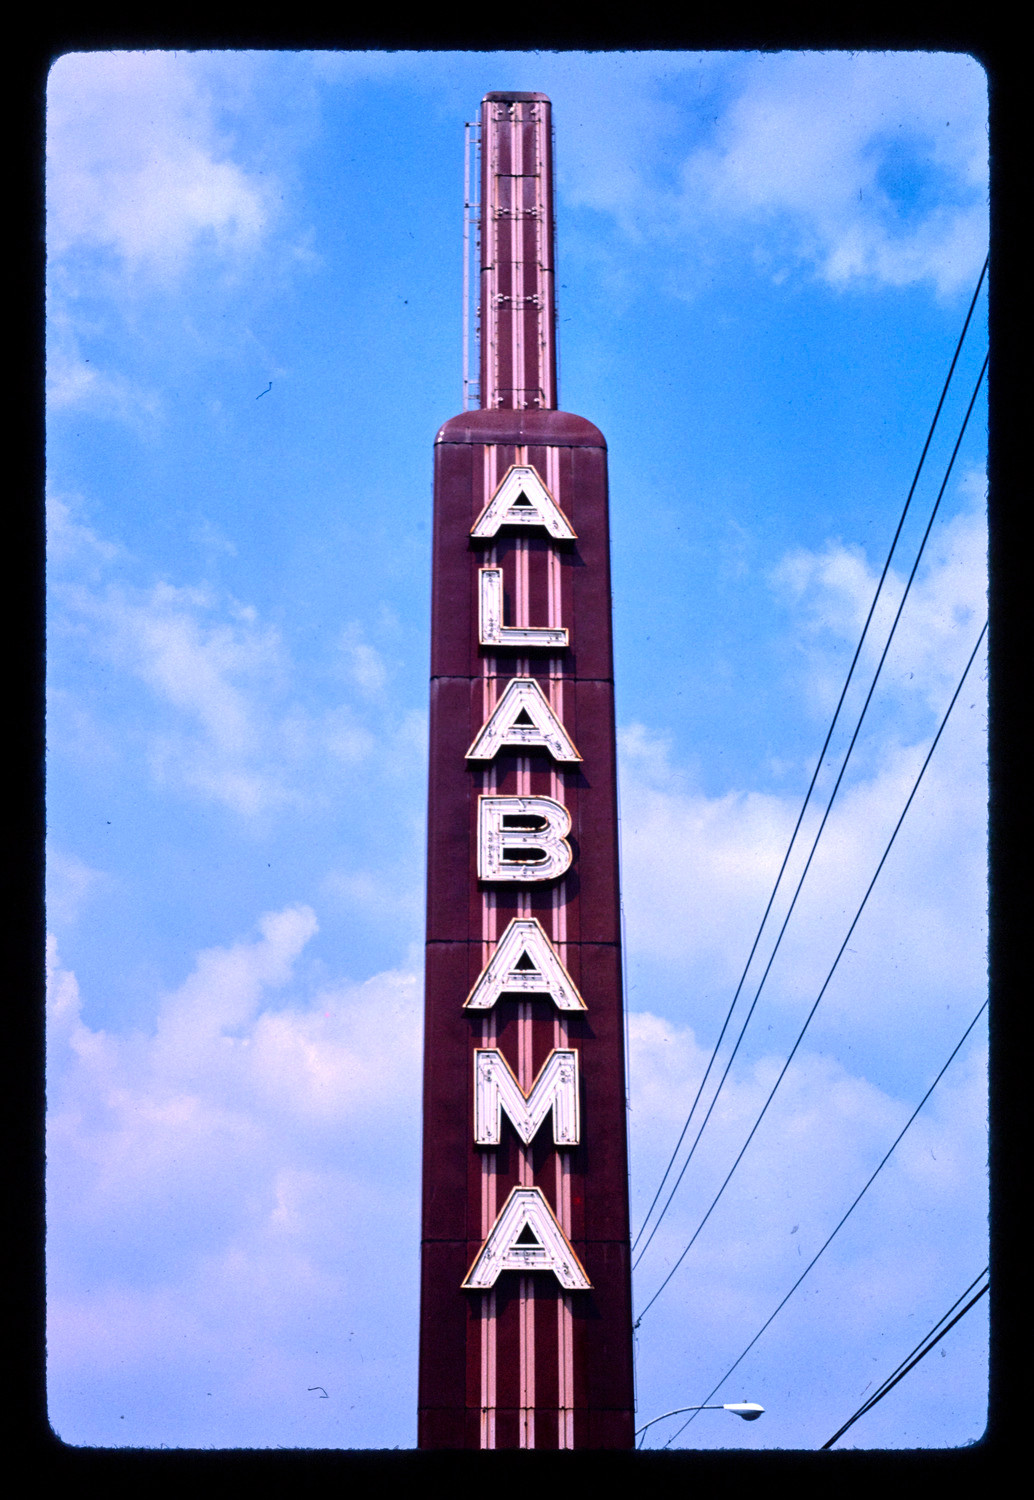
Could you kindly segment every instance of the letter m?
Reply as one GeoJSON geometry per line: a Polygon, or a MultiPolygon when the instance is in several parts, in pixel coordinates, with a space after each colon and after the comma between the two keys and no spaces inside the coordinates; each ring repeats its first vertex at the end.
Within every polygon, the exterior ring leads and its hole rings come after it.
{"type": "Polygon", "coordinates": [[[522,1142],[529,1145],[551,1111],[553,1115],[553,1140],[557,1146],[574,1146],[580,1138],[578,1055],[574,1049],[554,1049],[546,1059],[529,1093],[525,1094],[505,1059],[497,1049],[476,1049],[474,1055],[475,1113],[475,1142],[479,1145],[499,1145],[501,1138],[502,1114],[505,1110],[522,1142]]]}

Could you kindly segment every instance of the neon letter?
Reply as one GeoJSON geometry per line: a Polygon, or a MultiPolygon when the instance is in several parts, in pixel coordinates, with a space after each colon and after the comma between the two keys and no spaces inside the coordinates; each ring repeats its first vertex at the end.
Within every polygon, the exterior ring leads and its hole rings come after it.
{"type": "Polygon", "coordinates": [[[543,527],[554,540],[574,540],[576,534],[550,494],[534,467],[513,465],[509,469],[472,529],[471,537],[488,538],[495,536],[502,525],[530,526],[543,527]]]}
{"type": "Polygon", "coordinates": [[[572,863],[573,855],[566,838],[571,828],[570,814],[563,805],[548,797],[479,796],[478,875],[481,880],[535,882],[554,879],[564,874],[572,863]]]}
{"type": "Polygon", "coordinates": [[[551,1111],[553,1116],[553,1141],[558,1146],[577,1145],[580,1138],[578,1071],[578,1053],[572,1049],[554,1049],[546,1059],[530,1091],[525,1094],[503,1055],[496,1049],[476,1049],[474,1055],[475,1112],[475,1144],[495,1146],[500,1144],[502,1116],[504,1108],[523,1144],[529,1145],[551,1111]]]}
{"type": "Polygon", "coordinates": [[[504,626],[502,622],[503,612],[503,573],[500,567],[479,568],[479,638],[482,645],[517,649],[535,647],[567,648],[569,641],[567,628],[504,626]]]}
{"type": "Polygon", "coordinates": [[[516,1270],[526,1273],[537,1270],[551,1270],[566,1290],[589,1290],[591,1284],[540,1188],[517,1188],[512,1190],[484,1244],[462,1284],[464,1289],[488,1289],[494,1285],[501,1271],[516,1270]],[[520,1241],[526,1228],[534,1239],[520,1241]]]}
{"type": "Polygon", "coordinates": [[[533,678],[515,677],[509,681],[493,712],[466,754],[468,760],[489,761],[505,746],[548,748],[555,760],[562,762],[579,762],[581,758],[562,724],[555,714],[540,686],[533,678]]]}
{"type": "Polygon", "coordinates": [[[515,919],[510,921],[491,958],[479,977],[463,1007],[473,1010],[487,1010],[493,1008],[502,993],[538,994],[550,996],[560,1011],[583,1011],[587,1008],[577,988],[557,956],[545,932],[537,919],[515,919]],[[521,966],[524,960],[531,966],[521,966]]]}

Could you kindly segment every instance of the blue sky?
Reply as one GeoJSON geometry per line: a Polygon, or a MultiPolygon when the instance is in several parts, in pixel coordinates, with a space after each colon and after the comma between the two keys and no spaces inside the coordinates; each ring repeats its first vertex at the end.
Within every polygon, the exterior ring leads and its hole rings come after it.
{"type": "MultiPolygon", "coordinates": [[[[51,934],[48,1259],[50,1416],[65,1441],[89,1445],[409,1447],[415,1440],[421,979],[431,459],[434,431],[461,407],[462,127],[489,88],[542,89],[555,104],[561,405],[598,423],[609,442],[629,1012],[633,1219],[645,1212],[722,1023],[845,674],[987,249],[986,78],[966,55],[920,54],[135,53],[72,54],[55,63],[48,90],[49,398],[48,926],[51,934]]],[[[985,997],[985,665],[978,657],[866,911],[782,1089],[719,1207],[637,1335],[639,1417],[703,1400],[787,1290],[875,1167],[985,997]]],[[[979,1025],[862,1205],[717,1399],[761,1401],[757,1424],[705,1413],[676,1441],[694,1446],[818,1447],[986,1264],[986,1047],[979,1025]]],[[[743,1140],[844,936],[983,623],[985,608],[985,413],[978,402],[843,786],[783,946],[693,1166],[636,1276],[641,1308],[680,1252],[743,1140]]],[[[844,1440],[863,1446],[946,1446],[979,1438],[986,1420],[986,1302],[844,1440]]],[[[898,601],[987,345],[981,301],[893,567],[883,629],[898,601]]]]}

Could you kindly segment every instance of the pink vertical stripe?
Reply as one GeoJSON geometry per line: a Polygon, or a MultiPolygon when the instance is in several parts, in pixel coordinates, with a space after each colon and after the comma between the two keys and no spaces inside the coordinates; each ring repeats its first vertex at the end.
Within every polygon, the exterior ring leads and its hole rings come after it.
{"type": "Polygon", "coordinates": [[[520,1390],[519,1447],[535,1448],[535,1404],[536,1392],[534,1311],[535,1307],[535,1279],[531,1276],[522,1276],[520,1280],[520,1302],[519,1306],[520,1330],[520,1390]]]}
{"type": "MultiPolygon", "coordinates": [[[[574,1449],[574,1385],[573,1308],[571,1294],[561,1293],[557,1299],[558,1449],[574,1449]]],[[[557,1150],[555,1199],[558,1220],[569,1238],[572,1230],[571,1209],[571,1171],[570,1152],[557,1150]]],[[[562,964],[567,964],[567,900],[566,881],[560,881],[553,890],[553,940],[562,964]]],[[[549,555],[549,625],[560,625],[562,610],[562,581],[560,557],[557,548],[551,548],[549,555]]],[[[554,658],[550,664],[550,688],[551,706],[562,724],[564,720],[564,658],[554,658]]],[[[546,452],[546,485],[562,512],[564,508],[559,483],[559,449],[550,446],[546,452]]],[[[569,1041],[567,1017],[559,1012],[554,1019],[554,1047],[566,1047],[569,1041]]],[[[555,766],[552,773],[552,794],[555,800],[564,803],[564,772],[555,766]]]]}
{"type": "MultiPolygon", "coordinates": [[[[511,202],[513,211],[509,222],[510,258],[514,271],[512,282],[514,299],[511,314],[511,373],[510,382],[513,389],[513,406],[522,405],[519,393],[525,382],[523,377],[524,323],[523,301],[525,290],[525,268],[522,263],[521,249],[523,186],[519,175],[514,180],[511,202]]],[[[514,111],[510,127],[512,168],[515,174],[523,174],[523,144],[524,132],[519,121],[524,111],[519,108],[514,111]]]]}
{"type": "MultiPolygon", "coordinates": [[[[481,1340],[480,1378],[481,1390],[480,1446],[484,1449],[494,1449],[496,1441],[497,1371],[497,1298],[494,1290],[482,1295],[480,1324],[481,1340]]],[[[497,1213],[497,1157],[495,1151],[484,1151],[481,1156],[481,1239],[487,1238],[497,1213]]],[[[482,964],[487,965],[497,940],[497,911],[494,891],[482,891],[482,964]]],[[[497,683],[495,658],[487,656],[482,659],[482,697],[485,722],[494,708],[497,683]]],[[[493,494],[496,484],[497,455],[494,447],[486,446],[484,453],[484,502],[493,494]]],[[[494,1046],[496,1042],[496,1017],[494,1011],[483,1016],[481,1023],[482,1046],[494,1046]]],[[[493,764],[483,775],[483,790],[489,794],[495,790],[495,769],[493,764]]],[[[488,565],[495,565],[495,548],[489,552],[488,565]]]]}
{"type": "Polygon", "coordinates": [[[489,1292],[482,1294],[481,1388],[480,1445],[482,1449],[494,1449],[496,1445],[496,1398],[497,1380],[496,1376],[497,1342],[495,1335],[496,1327],[496,1292],[494,1288],[489,1292]],[[491,1330],[491,1337],[486,1336],[487,1330],[491,1330]]]}

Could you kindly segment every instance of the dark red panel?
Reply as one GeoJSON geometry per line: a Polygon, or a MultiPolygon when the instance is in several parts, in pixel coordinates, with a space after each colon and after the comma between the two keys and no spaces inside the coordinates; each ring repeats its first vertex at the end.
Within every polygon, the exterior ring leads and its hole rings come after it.
{"type": "Polygon", "coordinates": [[[418,1447],[423,1450],[442,1449],[453,1449],[478,1446],[477,1437],[471,1442],[468,1436],[468,1413],[464,1407],[432,1408],[420,1406],[418,1420],[418,1447]]]}
{"type": "MultiPolygon", "coordinates": [[[[460,1006],[466,995],[472,957],[469,944],[428,943],[426,961],[424,1105],[423,1240],[465,1241],[479,1230],[479,1220],[471,1228],[467,1221],[467,1161],[471,1150],[472,1066],[470,1059],[470,1022],[460,1006]]],[[[460,1281],[468,1270],[465,1264],[460,1273],[460,1281]]]]}
{"type": "Polygon", "coordinates": [[[606,442],[600,430],[587,419],[559,410],[493,410],[469,410],[448,420],[438,431],[435,445],[469,444],[533,444],[606,450],[606,442]]]}
{"type": "Polygon", "coordinates": [[[471,639],[476,640],[476,576],[472,573],[465,543],[457,545],[456,537],[465,538],[470,531],[474,481],[469,451],[442,445],[435,452],[435,514],[433,536],[433,569],[431,663],[431,676],[468,675],[471,663],[471,639]]]}
{"type": "Polygon", "coordinates": [[[611,1241],[591,1241],[585,1245],[585,1267],[593,1283],[591,1298],[579,1299],[575,1305],[575,1317],[582,1325],[585,1341],[584,1374],[584,1403],[590,1409],[631,1407],[627,1394],[632,1389],[632,1364],[631,1339],[625,1333],[631,1326],[631,1301],[627,1289],[629,1282],[628,1246],[611,1241]]]}
{"type": "Polygon", "coordinates": [[[437,1331],[434,1339],[422,1338],[420,1349],[420,1413],[433,1408],[461,1413],[466,1404],[467,1293],[460,1291],[460,1284],[468,1268],[465,1243],[425,1241],[422,1254],[421,1309],[422,1329],[431,1318],[437,1331]]]}
{"type": "Polygon", "coordinates": [[[467,736],[470,681],[466,678],[433,678],[431,685],[428,846],[428,941],[463,941],[470,936],[468,915],[471,859],[470,824],[476,793],[463,759],[470,742],[467,736]],[[456,761],[463,767],[463,774],[456,774],[456,761]]]}

